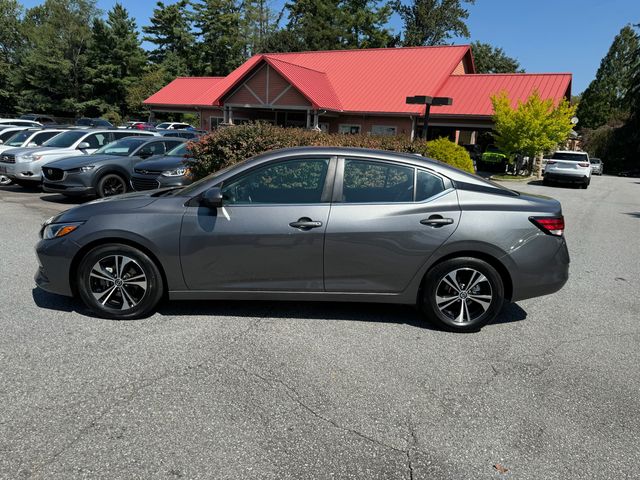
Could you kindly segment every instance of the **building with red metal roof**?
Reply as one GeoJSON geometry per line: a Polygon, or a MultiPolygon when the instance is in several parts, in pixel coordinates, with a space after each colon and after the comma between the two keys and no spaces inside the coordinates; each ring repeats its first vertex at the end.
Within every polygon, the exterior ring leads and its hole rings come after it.
{"type": "Polygon", "coordinates": [[[198,111],[204,129],[212,129],[221,124],[235,124],[256,120],[261,120],[284,126],[316,128],[336,133],[389,134],[414,135],[421,127],[425,106],[405,103],[407,97],[417,95],[448,97],[453,99],[452,105],[433,107],[431,111],[429,137],[448,136],[462,143],[474,143],[477,132],[492,129],[491,96],[505,90],[515,105],[537,90],[543,98],[550,98],[557,102],[564,98],[571,98],[571,73],[535,74],[476,74],[470,45],[450,46],[324,51],[256,55],[225,77],[178,78],[143,102],[154,111],[198,111]]]}

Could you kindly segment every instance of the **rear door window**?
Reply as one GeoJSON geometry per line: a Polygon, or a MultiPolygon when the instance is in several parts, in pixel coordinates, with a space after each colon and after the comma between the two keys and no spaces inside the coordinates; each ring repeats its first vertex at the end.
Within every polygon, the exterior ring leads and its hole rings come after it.
{"type": "Polygon", "coordinates": [[[414,180],[415,168],[391,163],[362,160],[350,160],[345,160],[342,202],[347,203],[393,203],[412,202],[414,198],[414,180]]]}

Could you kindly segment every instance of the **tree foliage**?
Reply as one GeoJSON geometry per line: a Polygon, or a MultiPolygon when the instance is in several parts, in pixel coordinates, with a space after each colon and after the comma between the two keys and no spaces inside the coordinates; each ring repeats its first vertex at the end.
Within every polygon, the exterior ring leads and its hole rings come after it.
{"type": "Polygon", "coordinates": [[[396,0],[392,2],[394,10],[401,16],[404,26],[404,35],[402,41],[402,46],[428,46],[445,44],[449,40],[455,36],[468,38],[471,34],[465,22],[469,15],[466,5],[473,5],[476,0],[415,0],[409,5],[403,4],[401,0],[396,0]]]}
{"type": "Polygon", "coordinates": [[[0,0],[0,39],[0,112],[8,112],[15,108],[17,101],[17,96],[13,86],[13,78],[11,74],[12,66],[17,63],[17,57],[21,42],[22,35],[21,26],[21,19],[23,12],[22,6],[14,0],[0,0]]]}
{"type": "Polygon", "coordinates": [[[515,59],[506,55],[503,49],[498,47],[494,47],[487,43],[477,41],[472,43],[472,50],[476,72],[485,74],[490,73],[521,73],[525,71],[520,68],[519,62],[515,59]]]}
{"type": "Polygon", "coordinates": [[[608,52],[602,60],[594,79],[582,94],[577,113],[580,123],[580,127],[593,129],[605,124],[614,117],[629,111],[628,95],[634,72],[634,58],[639,46],[638,36],[631,26],[626,25],[615,38],[608,52]]]}
{"type": "MultiPolygon", "coordinates": [[[[571,120],[575,113],[575,108],[565,98],[556,106],[551,98],[546,100],[541,98],[538,92],[534,91],[525,102],[518,102],[516,108],[512,108],[512,103],[505,91],[491,97],[494,113],[493,119],[495,124],[494,131],[495,142],[498,148],[509,155],[520,154],[531,157],[539,157],[544,153],[557,148],[559,144],[567,140],[573,128],[571,120]]],[[[538,158],[538,176],[541,176],[541,158],[538,158]]]]}

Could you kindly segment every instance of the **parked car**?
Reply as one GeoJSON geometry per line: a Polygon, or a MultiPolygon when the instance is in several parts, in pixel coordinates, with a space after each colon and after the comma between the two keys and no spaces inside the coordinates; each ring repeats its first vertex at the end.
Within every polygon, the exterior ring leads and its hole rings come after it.
{"type": "Polygon", "coordinates": [[[134,190],[141,191],[170,187],[185,186],[191,184],[193,180],[185,161],[185,157],[188,152],[187,142],[172,149],[164,157],[157,157],[138,163],[134,168],[134,173],[131,177],[131,185],[134,190]]]}
{"type": "MultiPolygon", "coordinates": [[[[3,152],[9,149],[23,147],[33,148],[39,146],[43,143],[64,130],[57,129],[46,129],[37,128],[37,129],[18,127],[22,130],[16,132],[4,142],[0,143],[0,157],[3,152]]],[[[0,185],[8,185],[13,183],[11,179],[5,175],[0,175],[0,185]]],[[[0,130],[0,137],[1,135],[4,130],[0,130]]]]}
{"type": "Polygon", "coordinates": [[[494,145],[489,145],[485,151],[482,155],[480,161],[480,168],[488,169],[492,171],[499,171],[504,172],[508,163],[508,159],[507,155],[503,153],[494,145]]]}
{"type": "Polygon", "coordinates": [[[570,183],[574,183],[579,185],[585,189],[589,187],[591,176],[591,166],[588,154],[587,152],[571,151],[556,151],[547,161],[544,172],[543,182],[546,186],[553,182],[570,183]]]}
{"type": "Polygon", "coordinates": [[[170,130],[181,129],[191,129],[195,128],[191,125],[186,123],[176,122],[166,122],[156,125],[157,129],[161,130],[166,129],[170,130]]]}
{"type": "Polygon", "coordinates": [[[42,167],[43,177],[43,188],[44,192],[60,193],[66,196],[75,196],[96,195],[100,197],[106,197],[127,192],[129,188],[131,175],[136,164],[147,158],[164,154],[187,140],[179,138],[157,137],[140,137],[132,136],[109,144],[96,151],[94,154],[64,158],[47,164],[42,167]]]}
{"type": "Polygon", "coordinates": [[[38,122],[30,120],[18,119],[0,118],[0,125],[10,125],[14,126],[33,127],[38,127],[43,126],[38,122]]]}
{"type": "Polygon", "coordinates": [[[44,222],[36,249],[40,264],[35,279],[40,288],[59,295],[78,295],[95,314],[106,318],[129,319],[149,315],[164,295],[171,299],[246,299],[379,302],[418,305],[428,319],[454,331],[474,331],[496,318],[504,302],[546,295],[561,289],[568,278],[569,256],[563,232],[564,224],[560,202],[549,198],[517,193],[439,162],[409,154],[349,148],[302,147],[269,152],[213,174],[186,187],[122,195],[72,208],[44,222]]]}
{"type": "Polygon", "coordinates": [[[591,157],[590,159],[591,169],[591,173],[597,175],[602,175],[603,173],[603,163],[600,158],[591,157]]]}
{"type": "Polygon", "coordinates": [[[16,183],[25,186],[39,185],[42,180],[42,166],[55,160],[66,157],[80,155],[88,155],[105,145],[115,140],[135,135],[157,136],[156,133],[130,130],[123,130],[80,129],[66,131],[57,135],[46,142],[41,147],[33,148],[18,148],[7,150],[0,155],[0,174],[6,175],[16,183]]]}
{"type": "Polygon", "coordinates": [[[622,171],[618,173],[618,176],[625,177],[632,177],[636,178],[640,177],[640,168],[633,168],[633,169],[622,171]]]}
{"type": "Polygon", "coordinates": [[[205,132],[198,130],[192,129],[194,130],[164,130],[154,129],[157,133],[163,136],[167,136],[183,138],[188,139],[196,139],[202,136],[205,132]]]}
{"type": "Polygon", "coordinates": [[[28,120],[33,121],[39,123],[43,125],[51,124],[53,125],[59,123],[52,117],[47,115],[35,114],[27,114],[19,116],[21,120],[28,120]]]}
{"type": "Polygon", "coordinates": [[[76,120],[75,124],[77,127],[90,128],[114,128],[113,124],[105,119],[99,118],[81,118],[76,120]]]}
{"type": "Polygon", "coordinates": [[[0,147],[2,147],[7,140],[20,131],[25,130],[30,127],[20,126],[2,126],[5,127],[0,130],[0,147]]]}

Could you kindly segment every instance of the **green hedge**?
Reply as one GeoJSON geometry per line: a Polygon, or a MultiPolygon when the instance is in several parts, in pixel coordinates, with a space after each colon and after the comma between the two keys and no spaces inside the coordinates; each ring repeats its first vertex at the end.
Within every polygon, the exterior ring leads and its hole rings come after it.
{"type": "Polygon", "coordinates": [[[468,172],[473,172],[473,164],[467,151],[462,147],[444,138],[426,142],[419,140],[412,142],[406,138],[398,136],[374,136],[329,134],[308,130],[276,127],[265,123],[252,123],[219,129],[190,144],[190,158],[188,162],[194,178],[198,179],[218,170],[264,152],[276,149],[299,146],[322,146],[355,147],[423,154],[427,157],[433,158],[468,172]]]}

